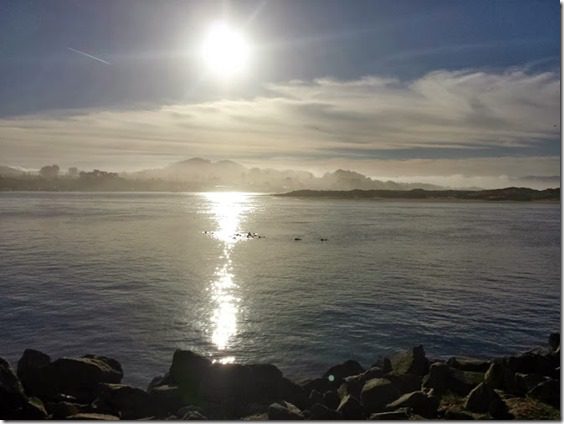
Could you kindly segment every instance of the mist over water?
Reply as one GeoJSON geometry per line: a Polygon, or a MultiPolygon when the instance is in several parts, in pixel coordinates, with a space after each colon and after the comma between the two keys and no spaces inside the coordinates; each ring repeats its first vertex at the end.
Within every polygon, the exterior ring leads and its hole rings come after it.
{"type": "Polygon", "coordinates": [[[272,362],[290,377],[320,375],[328,366],[353,357],[368,367],[378,356],[423,343],[430,357],[460,354],[483,356],[510,354],[544,342],[549,332],[560,327],[560,204],[325,200],[307,200],[238,193],[0,193],[0,309],[3,313],[1,356],[15,362],[26,348],[35,348],[56,357],[95,353],[117,358],[124,367],[126,382],[144,386],[155,376],[167,371],[175,348],[193,349],[223,362],[272,362]]]}

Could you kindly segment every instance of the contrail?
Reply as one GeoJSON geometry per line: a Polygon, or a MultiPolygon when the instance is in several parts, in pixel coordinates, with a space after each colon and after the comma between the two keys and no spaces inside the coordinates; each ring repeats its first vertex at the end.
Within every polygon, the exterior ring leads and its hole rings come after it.
{"type": "Polygon", "coordinates": [[[82,55],[95,60],[103,63],[109,65],[111,65],[111,63],[82,51],[69,47],[66,48],[71,51],[82,55]]]}

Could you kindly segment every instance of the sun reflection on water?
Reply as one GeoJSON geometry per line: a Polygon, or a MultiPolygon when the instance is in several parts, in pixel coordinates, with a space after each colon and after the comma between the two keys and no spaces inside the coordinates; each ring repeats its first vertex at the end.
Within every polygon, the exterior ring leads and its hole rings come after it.
{"type": "MultiPolygon", "coordinates": [[[[217,267],[210,289],[214,308],[211,318],[211,340],[218,350],[223,350],[227,349],[232,338],[237,333],[237,322],[241,299],[238,296],[238,287],[233,272],[231,254],[234,247],[238,242],[249,239],[244,235],[248,234],[241,227],[241,222],[253,209],[250,199],[250,195],[246,193],[230,192],[204,193],[204,195],[209,204],[209,211],[218,227],[209,233],[223,244],[223,264],[217,267]]],[[[232,355],[220,358],[218,362],[227,363],[236,360],[232,355]]]]}

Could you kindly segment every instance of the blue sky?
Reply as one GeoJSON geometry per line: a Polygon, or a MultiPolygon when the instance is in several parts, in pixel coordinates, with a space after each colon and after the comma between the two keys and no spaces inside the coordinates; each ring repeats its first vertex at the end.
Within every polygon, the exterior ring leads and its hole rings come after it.
{"type": "MultiPolygon", "coordinates": [[[[412,175],[416,161],[476,161],[476,169],[467,171],[480,176],[480,160],[507,158],[508,169],[500,169],[498,177],[513,172],[508,165],[517,158],[530,158],[530,163],[538,163],[535,175],[559,174],[560,138],[560,6],[557,1],[467,0],[406,0],[164,1],[17,1],[0,1],[0,151],[4,163],[30,167],[57,160],[65,165],[106,166],[114,169],[157,166],[171,160],[198,155],[213,158],[233,158],[244,163],[319,169],[341,165],[376,176],[385,168],[387,176],[412,175]],[[252,62],[245,77],[227,87],[206,77],[195,51],[208,25],[221,17],[246,33],[253,47],[252,62]],[[282,116],[293,128],[280,131],[282,116]],[[137,122],[152,126],[139,134],[137,122]],[[76,52],[82,51],[105,61],[98,61],[76,52]],[[206,118],[203,110],[213,110],[212,118],[206,118]],[[179,119],[170,121],[171,113],[179,119]],[[174,132],[176,137],[162,136],[174,132]]],[[[457,169],[446,165],[437,177],[453,175],[457,169]]],[[[417,172],[426,177],[442,167],[430,166],[417,172]]]]}

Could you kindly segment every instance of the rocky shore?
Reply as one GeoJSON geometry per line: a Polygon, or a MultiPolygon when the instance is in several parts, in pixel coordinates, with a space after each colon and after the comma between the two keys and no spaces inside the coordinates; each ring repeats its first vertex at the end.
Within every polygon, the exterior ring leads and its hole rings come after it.
{"type": "Polygon", "coordinates": [[[560,334],[550,334],[548,345],[518,355],[487,360],[455,356],[445,361],[427,358],[423,346],[418,346],[387,358],[379,358],[367,369],[353,359],[333,366],[317,378],[303,381],[291,381],[275,366],[267,364],[219,364],[191,351],[175,350],[169,370],[164,376],[153,378],[146,390],[122,384],[123,372],[120,362],[104,356],[88,355],[78,358],[61,358],[53,361],[48,355],[32,349],[25,350],[14,371],[8,362],[0,358],[0,419],[135,420],[139,419],[196,420],[214,419],[249,420],[397,420],[430,419],[466,420],[477,419],[560,419],[560,334]]]}

